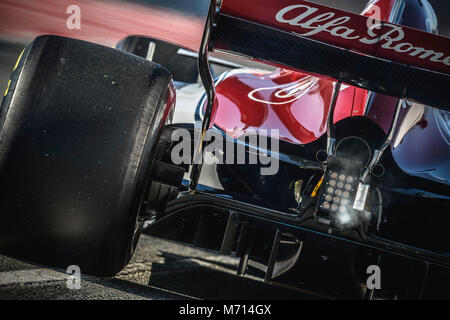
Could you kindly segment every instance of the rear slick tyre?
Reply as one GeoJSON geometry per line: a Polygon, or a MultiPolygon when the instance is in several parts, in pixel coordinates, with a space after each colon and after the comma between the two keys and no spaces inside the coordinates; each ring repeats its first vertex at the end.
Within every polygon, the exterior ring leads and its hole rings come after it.
{"type": "Polygon", "coordinates": [[[2,253],[31,261],[65,269],[70,265],[78,265],[82,273],[103,276],[113,276],[130,261],[138,235],[136,225],[143,200],[146,196],[155,152],[162,127],[174,104],[175,93],[170,73],[159,65],[136,56],[88,42],[56,36],[42,36],[33,41],[24,51],[12,75],[9,87],[0,109],[0,249],[2,253]]]}

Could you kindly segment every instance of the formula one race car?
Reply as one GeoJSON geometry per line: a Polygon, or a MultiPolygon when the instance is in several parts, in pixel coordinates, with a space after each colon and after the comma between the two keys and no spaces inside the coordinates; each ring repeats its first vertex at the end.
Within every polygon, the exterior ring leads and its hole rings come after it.
{"type": "Polygon", "coordinates": [[[49,35],[39,37],[27,46],[16,63],[0,111],[0,250],[5,254],[56,267],[78,265],[83,273],[104,276],[115,275],[130,261],[141,232],[240,257],[237,274],[253,273],[267,281],[334,298],[449,298],[450,274],[450,101],[445,93],[450,87],[450,39],[437,35],[437,18],[428,0],[370,0],[362,16],[301,0],[212,0],[206,22],[202,42],[198,53],[165,41],[138,36],[126,37],[115,49],[75,39],[49,35]]]}

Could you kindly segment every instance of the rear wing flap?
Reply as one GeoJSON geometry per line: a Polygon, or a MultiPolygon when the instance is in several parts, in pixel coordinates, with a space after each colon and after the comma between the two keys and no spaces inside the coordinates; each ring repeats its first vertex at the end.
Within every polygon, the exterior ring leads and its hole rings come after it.
{"type": "Polygon", "coordinates": [[[257,0],[223,0],[216,18],[216,27],[213,34],[211,47],[217,50],[243,55],[263,62],[281,67],[330,77],[348,84],[372,91],[410,100],[445,110],[450,110],[450,101],[446,91],[450,89],[450,39],[418,30],[379,21],[366,17],[300,0],[257,0]]]}

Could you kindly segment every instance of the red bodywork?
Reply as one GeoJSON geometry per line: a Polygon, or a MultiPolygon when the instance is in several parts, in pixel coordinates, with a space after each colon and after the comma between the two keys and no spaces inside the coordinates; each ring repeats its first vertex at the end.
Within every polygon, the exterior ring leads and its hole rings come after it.
{"type": "MultiPolygon", "coordinates": [[[[267,74],[255,72],[239,73],[230,76],[218,84],[216,89],[218,104],[214,119],[214,125],[220,128],[235,138],[251,130],[264,129],[280,129],[280,139],[295,143],[308,143],[315,140],[326,132],[326,121],[333,91],[334,83],[327,79],[318,78],[302,73],[281,69],[275,72],[267,74]]],[[[337,102],[334,118],[335,122],[352,115],[363,115],[367,91],[344,85],[337,102]]]]}
{"type": "MultiPolygon", "coordinates": [[[[233,74],[218,84],[216,89],[218,102],[213,124],[235,138],[250,131],[260,129],[280,129],[280,138],[288,142],[306,144],[314,141],[326,132],[326,123],[332,95],[335,82],[325,77],[313,76],[303,73],[282,69],[271,73],[252,71],[233,74]]],[[[348,117],[365,115],[374,120],[386,133],[389,128],[398,102],[398,98],[376,94],[370,109],[366,110],[368,95],[368,91],[356,87],[343,85],[336,106],[334,117],[334,123],[348,117]]],[[[388,19],[395,0],[377,0],[364,10],[365,15],[370,16],[376,10],[382,19],[388,19]],[[377,5],[379,9],[373,9],[377,5]]],[[[242,16],[242,12],[250,13],[255,11],[247,7],[251,2],[229,0],[225,1],[221,9],[230,14],[242,16]]],[[[293,1],[270,1],[277,7],[282,8],[293,1]]],[[[366,23],[367,17],[355,15],[358,19],[357,24],[366,23]]],[[[257,21],[267,23],[268,16],[258,16],[257,21]]],[[[317,36],[317,40],[332,42],[329,38],[325,39],[317,36]]],[[[341,16],[349,13],[336,10],[341,16]]],[[[326,10],[334,10],[327,7],[316,6],[326,10]]]]}
{"type": "Polygon", "coordinates": [[[439,72],[450,73],[450,42],[447,38],[404,26],[400,26],[388,21],[381,21],[382,18],[390,17],[393,6],[396,0],[382,0],[370,2],[369,6],[364,12],[363,16],[301,0],[261,0],[256,3],[252,1],[232,0],[223,0],[221,8],[221,14],[228,15],[261,24],[345,49],[359,52],[375,57],[439,72]]]}

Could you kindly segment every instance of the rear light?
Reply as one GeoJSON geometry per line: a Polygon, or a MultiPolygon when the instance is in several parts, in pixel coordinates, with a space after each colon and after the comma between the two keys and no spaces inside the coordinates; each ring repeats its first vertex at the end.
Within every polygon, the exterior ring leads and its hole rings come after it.
{"type": "Polygon", "coordinates": [[[366,215],[364,208],[368,192],[368,186],[361,183],[359,178],[363,167],[361,162],[339,157],[331,156],[328,159],[328,164],[323,181],[317,204],[315,218],[317,222],[342,229],[358,225],[361,217],[366,215]]]}

